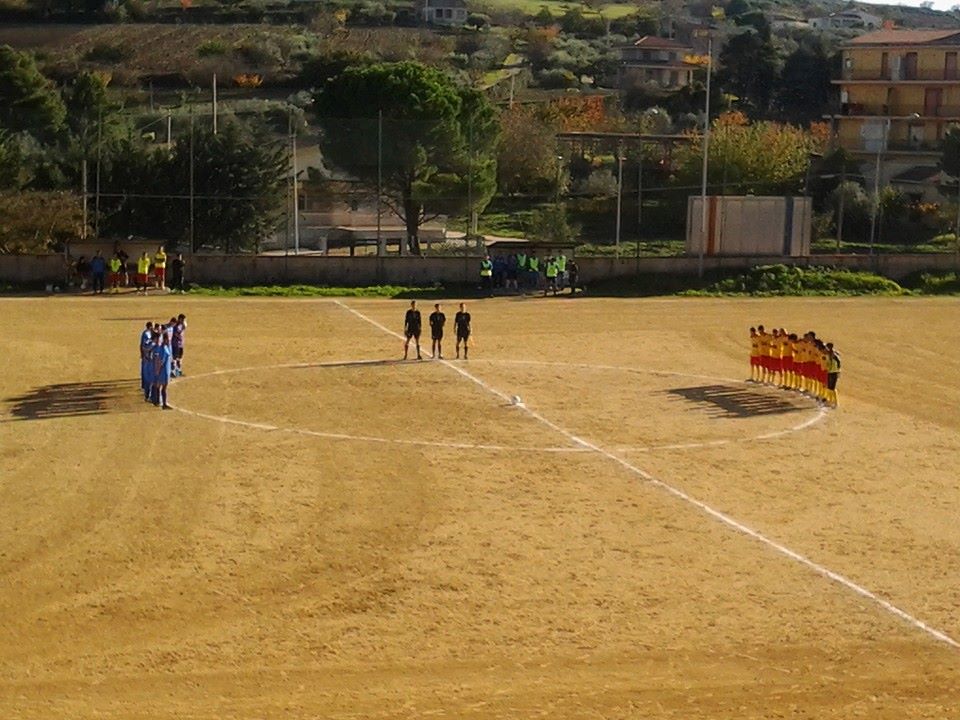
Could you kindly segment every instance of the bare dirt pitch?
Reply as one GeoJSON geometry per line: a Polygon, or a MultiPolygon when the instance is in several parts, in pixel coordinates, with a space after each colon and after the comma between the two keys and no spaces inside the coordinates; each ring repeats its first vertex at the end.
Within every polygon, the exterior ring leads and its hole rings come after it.
{"type": "Polygon", "coordinates": [[[957,563],[960,553],[960,303],[956,300],[503,300],[471,302],[476,336],[469,363],[390,363],[400,355],[398,332],[406,301],[102,298],[0,300],[0,717],[5,718],[856,718],[960,718],[960,586],[957,563]],[[844,352],[841,411],[827,414],[797,397],[745,385],[745,329],[755,322],[820,332],[844,352]],[[188,314],[187,376],[170,390],[177,411],[161,412],[137,399],[137,339],[143,322],[181,312],[188,314]]]}

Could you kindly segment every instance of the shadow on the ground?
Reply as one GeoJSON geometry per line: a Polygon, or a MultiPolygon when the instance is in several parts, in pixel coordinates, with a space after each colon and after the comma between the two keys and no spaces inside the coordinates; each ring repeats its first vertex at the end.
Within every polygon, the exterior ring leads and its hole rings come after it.
{"type": "Polygon", "coordinates": [[[713,384],[693,387],[676,388],[665,391],[669,395],[689,401],[706,409],[712,416],[722,418],[742,418],[789,413],[809,409],[809,405],[804,403],[801,399],[786,395],[780,396],[758,390],[732,385],[713,384]]]}
{"type": "Polygon", "coordinates": [[[9,398],[5,401],[11,405],[10,413],[17,420],[33,420],[131,412],[138,410],[144,405],[137,380],[113,380],[109,381],[53,384],[36,388],[18,397],[9,398]]]}

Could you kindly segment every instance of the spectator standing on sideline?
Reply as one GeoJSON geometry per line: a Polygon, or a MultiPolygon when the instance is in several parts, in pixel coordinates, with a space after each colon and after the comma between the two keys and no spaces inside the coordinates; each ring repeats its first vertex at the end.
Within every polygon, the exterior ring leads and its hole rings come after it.
{"type": "Polygon", "coordinates": [[[80,256],[75,263],[74,270],[76,274],[80,290],[82,291],[86,289],[87,281],[87,277],[90,265],[85,256],[80,256]]]}
{"type": "Polygon", "coordinates": [[[513,289],[515,292],[518,288],[517,280],[518,278],[518,259],[516,254],[511,253],[507,258],[505,271],[506,285],[507,290],[513,289]]]}
{"type": "Polygon", "coordinates": [[[544,296],[546,296],[548,291],[552,291],[555,296],[557,293],[557,283],[558,267],[555,258],[549,257],[546,261],[545,272],[546,280],[546,284],[544,288],[544,296]]]}
{"type": "Polygon", "coordinates": [[[178,253],[174,259],[170,262],[170,281],[169,286],[172,291],[182,293],[184,292],[184,273],[185,263],[182,254],[178,253]]]}
{"type": "Polygon", "coordinates": [[[119,253],[115,253],[108,262],[109,274],[109,281],[111,293],[119,293],[119,287],[121,280],[121,272],[122,262],[119,256],[119,253]]]}
{"type": "Polygon", "coordinates": [[[94,294],[102,294],[104,290],[106,271],[106,261],[102,255],[102,251],[97,250],[96,254],[91,261],[90,266],[92,282],[92,290],[94,294]]]}
{"type": "Polygon", "coordinates": [[[492,281],[493,269],[493,264],[489,255],[486,255],[481,262],[480,269],[481,286],[486,293],[491,296],[493,295],[492,281]]]}
{"type": "Polygon", "coordinates": [[[571,292],[571,295],[575,294],[578,286],[579,274],[579,268],[575,260],[571,258],[567,264],[567,269],[569,280],[569,284],[571,292]]]}
{"type": "Polygon", "coordinates": [[[145,250],[137,262],[137,268],[136,281],[137,289],[146,296],[149,283],[150,263],[150,258],[145,250]]]}
{"type": "Polygon", "coordinates": [[[129,255],[121,248],[117,248],[116,253],[121,262],[122,283],[124,287],[129,287],[130,284],[129,279],[129,255]]]}
{"type": "Polygon", "coordinates": [[[167,256],[162,245],[158,247],[153,259],[154,277],[157,289],[166,289],[165,279],[165,275],[167,256]]]}

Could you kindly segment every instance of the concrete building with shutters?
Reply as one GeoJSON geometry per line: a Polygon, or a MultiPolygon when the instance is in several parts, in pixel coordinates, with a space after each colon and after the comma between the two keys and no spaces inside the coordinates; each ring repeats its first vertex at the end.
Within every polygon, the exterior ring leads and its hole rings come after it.
{"type": "Polygon", "coordinates": [[[943,136],[949,126],[960,122],[960,72],[957,65],[960,52],[960,30],[919,30],[885,29],[855,38],[842,48],[841,76],[833,81],[839,91],[839,102],[826,117],[831,122],[837,143],[855,155],[874,162],[864,162],[865,174],[872,178],[877,154],[881,156],[881,181],[885,182],[913,168],[935,166],[939,158],[943,136]]]}

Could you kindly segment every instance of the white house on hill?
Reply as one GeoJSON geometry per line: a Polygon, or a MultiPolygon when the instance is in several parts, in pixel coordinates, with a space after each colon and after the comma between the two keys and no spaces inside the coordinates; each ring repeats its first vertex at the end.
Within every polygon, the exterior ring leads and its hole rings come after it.
{"type": "Polygon", "coordinates": [[[468,13],[465,0],[425,0],[423,8],[423,20],[429,24],[447,26],[462,26],[467,22],[468,13]]]}

